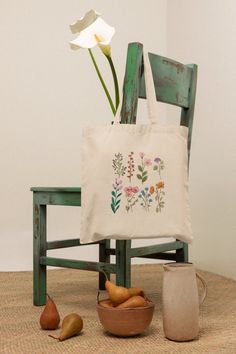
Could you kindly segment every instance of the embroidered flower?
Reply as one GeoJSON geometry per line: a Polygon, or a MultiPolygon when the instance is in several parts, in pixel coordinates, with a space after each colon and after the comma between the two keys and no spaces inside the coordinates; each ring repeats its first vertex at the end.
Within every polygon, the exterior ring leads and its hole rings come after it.
{"type": "Polygon", "coordinates": [[[133,193],[137,193],[139,190],[140,189],[136,186],[132,188],[133,193]]]}
{"type": "Polygon", "coordinates": [[[156,170],[159,175],[160,179],[162,179],[161,172],[163,169],[164,171],[164,162],[160,157],[156,157],[154,160],[153,169],[155,172],[156,170]]]}
{"type": "Polygon", "coordinates": [[[164,182],[163,181],[159,181],[156,185],[158,189],[160,189],[164,188],[164,182]]]}
{"type": "Polygon", "coordinates": [[[148,169],[145,169],[148,167],[152,165],[152,160],[149,158],[144,158],[144,153],[142,152],[139,153],[141,160],[141,164],[138,165],[138,171],[137,175],[136,175],[138,179],[142,181],[142,184],[147,181],[148,177],[148,169]]]}
{"type": "Polygon", "coordinates": [[[149,187],[145,187],[138,196],[140,199],[140,204],[145,211],[149,212],[149,208],[151,207],[151,204],[153,201],[151,197],[150,189],[149,187]]]}
{"type": "Polygon", "coordinates": [[[124,187],[125,197],[126,195],[127,203],[126,208],[127,212],[132,211],[133,206],[135,205],[138,200],[137,196],[136,198],[136,193],[138,193],[139,189],[136,185],[135,187],[130,186],[128,187],[124,187]]]}
{"type": "Polygon", "coordinates": [[[132,151],[128,156],[128,160],[127,165],[128,163],[127,170],[127,177],[128,177],[130,184],[131,182],[131,180],[133,176],[135,168],[134,167],[134,156],[133,158],[134,153],[132,151]]]}
{"type": "Polygon", "coordinates": [[[119,178],[125,175],[126,169],[126,168],[123,164],[123,155],[121,153],[117,153],[116,155],[115,153],[115,158],[111,161],[113,162],[112,165],[113,168],[115,173],[119,178]]]}
{"type": "Polygon", "coordinates": [[[111,193],[111,205],[110,205],[113,212],[114,214],[119,209],[120,205],[122,192],[121,191],[123,187],[122,184],[122,180],[118,178],[116,178],[114,183],[112,185],[113,189],[111,193]]]}
{"type": "Polygon", "coordinates": [[[144,161],[144,165],[147,167],[152,165],[152,160],[147,158],[145,158],[144,161]]]}
{"type": "Polygon", "coordinates": [[[152,195],[153,194],[155,190],[154,186],[151,186],[149,191],[152,195]]]}
{"type": "Polygon", "coordinates": [[[165,203],[164,198],[165,194],[164,189],[164,181],[160,180],[156,185],[155,194],[155,200],[157,201],[156,210],[157,213],[161,212],[164,207],[165,203]]]}

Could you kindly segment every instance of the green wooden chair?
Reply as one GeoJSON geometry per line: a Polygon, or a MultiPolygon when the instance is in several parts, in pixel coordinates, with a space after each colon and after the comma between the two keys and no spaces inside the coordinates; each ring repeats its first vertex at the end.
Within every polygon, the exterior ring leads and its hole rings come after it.
{"type": "MultiPolygon", "coordinates": [[[[81,246],[79,238],[47,242],[47,205],[81,206],[81,188],[60,188],[32,187],[33,195],[33,223],[34,227],[33,236],[33,296],[35,305],[44,305],[46,301],[46,286],[47,266],[63,267],[95,271],[99,272],[99,288],[104,289],[105,280],[103,273],[98,271],[103,268],[108,274],[115,273],[117,284],[129,287],[131,283],[131,258],[136,257],[170,260],[178,262],[188,261],[188,245],[178,240],[149,246],[132,248],[129,240],[117,240],[115,248],[112,248],[109,239],[97,242],[99,249],[99,262],[93,262],[59,258],[46,256],[48,250],[77,246],[81,246]],[[115,255],[116,263],[110,263],[110,255],[115,255]]],[[[149,53],[150,60],[155,84],[157,101],[178,106],[182,108],[180,124],[189,127],[188,146],[188,152],[190,153],[197,75],[197,68],[195,64],[184,65],[171,59],[149,53]]],[[[136,124],[136,118],[138,98],[146,98],[143,70],[143,46],[139,43],[131,43],[128,47],[126,69],[123,90],[123,102],[121,114],[121,124],[136,124]]]]}

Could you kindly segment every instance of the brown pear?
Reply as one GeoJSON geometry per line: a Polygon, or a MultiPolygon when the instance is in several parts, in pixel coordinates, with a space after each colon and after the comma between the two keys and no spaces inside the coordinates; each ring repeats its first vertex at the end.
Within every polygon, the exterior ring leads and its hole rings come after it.
{"type": "Polygon", "coordinates": [[[146,301],[145,300],[142,296],[132,296],[126,301],[117,306],[117,308],[130,308],[143,307],[147,305],[146,301]]]}
{"type": "Polygon", "coordinates": [[[122,303],[128,299],[130,298],[130,294],[127,288],[121,286],[117,286],[110,281],[108,280],[106,280],[105,285],[105,287],[109,295],[109,297],[114,306],[116,306],[122,303]]]}
{"type": "Polygon", "coordinates": [[[144,290],[142,288],[136,287],[130,287],[132,288],[128,288],[128,290],[130,294],[130,296],[138,296],[136,295],[144,297],[144,290]]]}
{"type": "Polygon", "coordinates": [[[113,302],[112,304],[111,300],[103,300],[99,302],[99,305],[103,306],[101,307],[112,308],[113,306],[113,302]]]}
{"type": "Polygon", "coordinates": [[[43,311],[40,317],[40,325],[42,329],[46,330],[50,330],[57,329],[59,325],[60,321],[60,317],[56,306],[54,302],[48,294],[47,293],[48,298],[47,302],[43,311]]]}
{"type": "Polygon", "coordinates": [[[51,337],[60,341],[63,341],[69,338],[78,334],[82,331],[83,327],[83,321],[81,317],[77,314],[75,313],[71,313],[64,317],[62,324],[62,329],[60,334],[58,338],[51,335],[48,335],[51,337]]]}

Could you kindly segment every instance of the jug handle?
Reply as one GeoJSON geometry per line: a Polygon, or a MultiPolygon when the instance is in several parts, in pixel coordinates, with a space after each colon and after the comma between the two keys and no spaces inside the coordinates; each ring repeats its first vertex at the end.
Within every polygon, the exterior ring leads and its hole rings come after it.
{"type": "Polygon", "coordinates": [[[207,286],[206,282],[202,276],[200,276],[197,272],[196,274],[197,278],[200,280],[203,286],[203,292],[200,298],[199,302],[200,306],[204,301],[206,297],[207,293],[207,286]]]}

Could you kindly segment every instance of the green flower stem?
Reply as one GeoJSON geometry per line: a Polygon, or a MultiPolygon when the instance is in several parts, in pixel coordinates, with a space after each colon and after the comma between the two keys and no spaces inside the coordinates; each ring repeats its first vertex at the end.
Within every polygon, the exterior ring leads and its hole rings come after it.
{"type": "Polygon", "coordinates": [[[107,58],[110,65],[113,77],[115,91],[116,105],[116,111],[118,107],[120,102],[119,91],[119,86],[117,77],[115,69],[111,56],[106,55],[106,59],[107,58]]]}
{"type": "Polygon", "coordinates": [[[97,73],[104,90],[109,102],[111,109],[113,113],[114,116],[116,112],[116,108],[115,108],[112,100],[108,90],[102,77],[98,67],[96,61],[90,48],[88,50],[92,60],[97,73]]]}

